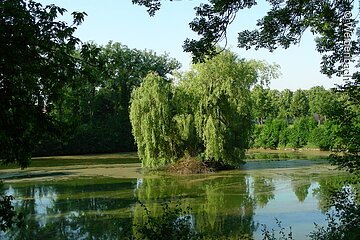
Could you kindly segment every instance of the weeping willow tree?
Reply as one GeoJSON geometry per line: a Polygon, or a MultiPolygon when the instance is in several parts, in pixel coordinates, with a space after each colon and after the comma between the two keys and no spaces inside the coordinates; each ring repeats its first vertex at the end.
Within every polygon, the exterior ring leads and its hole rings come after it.
{"type": "Polygon", "coordinates": [[[277,75],[277,66],[270,66],[263,62],[255,61],[248,61],[238,58],[235,54],[225,50],[223,53],[204,63],[194,65],[192,69],[185,77],[179,87],[186,90],[190,96],[192,112],[197,135],[202,145],[204,160],[218,162],[222,164],[235,166],[239,164],[244,156],[245,150],[248,146],[251,127],[251,107],[250,88],[258,81],[266,81],[277,75]]]}
{"type": "Polygon", "coordinates": [[[258,81],[266,81],[277,75],[277,66],[270,66],[263,62],[239,59],[235,54],[225,50],[223,53],[204,63],[194,65],[192,69],[181,78],[179,85],[173,85],[165,79],[153,74],[148,75],[141,86],[133,92],[130,110],[130,117],[140,159],[145,167],[156,167],[172,162],[186,155],[199,156],[205,161],[218,163],[222,165],[237,166],[241,163],[249,143],[251,127],[251,105],[250,88],[258,81]]]}
{"type": "Polygon", "coordinates": [[[173,132],[172,120],[173,116],[172,97],[172,92],[170,83],[165,79],[151,72],[144,80],[140,87],[139,87],[132,92],[132,97],[130,109],[130,122],[131,120],[133,134],[138,148],[138,154],[144,167],[155,167],[164,165],[172,162],[177,157],[176,153],[175,142],[176,137],[173,132]]]}

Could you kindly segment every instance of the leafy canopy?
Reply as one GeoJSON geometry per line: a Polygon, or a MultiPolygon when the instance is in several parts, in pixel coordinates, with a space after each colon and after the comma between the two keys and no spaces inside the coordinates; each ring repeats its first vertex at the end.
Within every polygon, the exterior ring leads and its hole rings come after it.
{"type": "Polygon", "coordinates": [[[139,157],[142,161],[143,166],[148,167],[153,167],[166,164],[174,160],[175,153],[172,132],[172,126],[171,122],[173,116],[171,103],[172,97],[171,90],[171,86],[168,81],[154,73],[150,73],[144,80],[140,87],[134,90],[132,94],[132,98],[130,110],[130,119],[132,124],[133,134],[138,147],[138,153],[139,157]]]}
{"type": "Polygon", "coordinates": [[[52,103],[61,96],[61,90],[74,77],[78,60],[71,55],[81,41],[72,35],[77,27],[83,20],[85,13],[72,12],[74,23],[70,26],[63,22],[55,20],[58,15],[63,15],[67,10],[54,5],[44,6],[33,1],[15,0],[3,0],[0,4],[1,13],[0,36],[1,47],[0,52],[1,59],[0,70],[0,163],[16,162],[22,167],[28,166],[31,152],[35,144],[44,132],[53,131],[54,124],[48,113],[52,111],[52,103]]]}
{"type": "MultiPolygon", "coordinates": [[[[344,37],[345,31],[353,33],[356,22],[351,13],[353,6],[353,0],[346,1],[340,0],[315,0],[305,1],[291,0],[287,1],[281,0],[277,1],[271,0],[267,0],[270,9],[264,17],[258,20],[254,30],[245,30],[239,33],[238,38],[238,47],[247,49],[254,48],[256,49],[263,48],[273,51],[279,47],[287,48],[292,45],[300,42],[303,34],[306,30],[310,30],[315,36],[316,50],[323,55],[321,65],[321,72],[330,76],[334,74],[341,74],[343,67],[342,63],[345,51],[349,52],[352,56],[358,55],[359,51],[359,46],[354,39],[349,42],[350,49],[344,49],[344,37]]],[[[185,51],[193,53],[193,62],[203,61],[209,57],[215,56],[219,52],[216,45],[226,37],[227,28],[233,21],[237,14],[241,14],[241,10],[247,8],[252,8],[257,5],[258,0],[209,0],[208,3],[202,3],[194,9],[196,16],[193,21],[189,23],[190,28],[200,36],[199,40],[190,39],[186,39],[183,46],[185,51]]],[[[154,16],[155,12],[161,8],[161,0],[132,0],[133,3],[147,7],[150,15],[154,16]]]]}
{"type": "Polygon", "coordinates": [[[150,71],[155,72],[161,76],[166,76],[181,65],[175,60],[171,58],[166,54],[159,55],[152,51],[133,49],[119,43],[111,41],[104,46],[93,43],[86,44],[91,49],[88,56],[82,56],[77,53],[84,61],[77,65],[79,69],[70,84],[64,89],[62,98],[54,105],[51,115],[56,120],[66,124],[61,130],[68,133],[64,136],[58,137],[50,136],[42,139],[34,154],[47,156],[52,155],[86,154],[103,152],[136,151],[129,118],[129,110],[131,91],[140,85],[143,80],[150,71]]]}
{"type": "Polygon", "coordinates": [[[130,119],[132,124],[134,137],[138,147],[139,154],[144,166],[149,167],[161,166],[174,161],[187,155],[194,156],[201,156],[203,160],[215,162],[225,165],[237,166],[241,161],[244,155],[244,151],[248,146],[251,127],[251,110],[250,87],[259,80],[267,81],[269,78],[277,75],[277,66],[270,66],[263,62],[253,61],[245,61],[229,51],[224,52],[205,63],[195,64],[190,72],[181,77],[180,84],[174,85],[168,80],[158,75],[151,74],[146,77],[142,85],[133,92],[130,110],[130,119]]]}

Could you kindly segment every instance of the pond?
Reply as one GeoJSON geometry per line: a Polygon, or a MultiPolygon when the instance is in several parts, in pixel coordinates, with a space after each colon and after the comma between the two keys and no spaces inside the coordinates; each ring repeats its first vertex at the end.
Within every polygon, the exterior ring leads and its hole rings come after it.
{"type": "Polygon", "coordinates": [[[190,217],[193,227],[198,231],[216,237],[238,238],[242,235],[262,240],[262,224],[266,224],[268,229],[277,229],[276,219],[281,221],[288,233],[290,225],[295,239],[304,239],[314,228],[314,222],[321,225],[325,223],[326,214],[329,210],[327,202],[332,190],[341,188],[340,179],[346,177],[345,173],[334,170],[324,159],[291,159],[280,161],[261,160],[257,161],[251,160],[240,169],[209,174],[178,176],[161,173],[139,173],[139,164],[122,159],[122,163],[114,161],[102,162],[92,165],[88,163],[58,167],[51,166],[51,170],[38,167],[31,168],[19,174],[10,169],[0,171],[1,176],[6,179],[3,192],[16,196],[15,209],[26,214],[27,227],[10,232],[5,236],[0,234],[3,239],[124,239],[131,233],[134,224],[141,224],[143,220],[144,210],[139,201],[145,205],[152,216],[161,213],[161,203],[167,202],[172,208],[180,201],[182,208],[190,207],[190,217]],[[129,174],[114,174],[123,171],[128,168],[129,174]]]}

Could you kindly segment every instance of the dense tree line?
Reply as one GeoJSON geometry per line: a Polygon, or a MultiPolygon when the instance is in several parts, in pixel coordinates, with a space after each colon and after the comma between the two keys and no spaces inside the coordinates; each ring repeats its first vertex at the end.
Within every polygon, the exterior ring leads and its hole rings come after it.
{"type": "Polygon", "coordinates": [[[325,150],[341,150],[348,149],[350,146],[360,142],[359,135],[359,109],[351,106],[352,115],[349,119],[350,125],[345,124],[340,120],[346,116],[344,112],[349,100],[346,93],[335,89],[327,90],[319,86],[306,90],[299,89],[295,91],[291,91],[287,89],[281,91],[265,88],[261,85],[257,85],[252,90],[251,96],[253,104],[253,108],[252,112],[255,123],[252,136],[252,142],[251,146],[257,148],[315,148],[325,150]],[[344,131],[348,131],[348,137],[352,136],[351,142],[342,133],[344,131]]]}
{"type": "Polygon", "coordinates": [[[131,91],[141,83],[150,70],[163,78],[181,65],[175,60],[170,58],[166,55],[157,55],[153,52],[131,49],[119,43],[110,42],[105,46],[98,46],[93,43],[89,44],[91,55],[86,56],[79,66],[78,74],[74,76],[74,82],[62,91],[63,96],[61,100],[53,104],[52,118],[60,123],[63,131],[61,135],[43,137],[34,152],[36,155],[83,154],[90,153],[132,151],[136,150],[129,120],[129,104],[131,91]]]}

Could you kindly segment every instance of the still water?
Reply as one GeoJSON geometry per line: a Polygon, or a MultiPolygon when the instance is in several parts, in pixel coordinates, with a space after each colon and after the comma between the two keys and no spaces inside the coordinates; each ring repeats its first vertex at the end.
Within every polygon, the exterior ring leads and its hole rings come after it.
{"type": "Polygon", "coordinates": [[[131,235],[133,225],[142,223],[144,211],[139,201],[146,205],[154,216],[161,212],[161,203],[168,202],[172,208],[179,200],[183,208],[190,207],[190,218],[193,226],[197,231],[219,237],[236,238],[247,236],[256,239],[262,239],[263,224],[278,231],[275,218],[281,221],[286,231],[291,227],[295,239],[304,239],[314,228],[314,222],[321,225],[325,223],[325,213],[329,211],[327,200],[332,190],[341,188],[339,179],[345,177],[344,173],[334,170],[324,160],[288,160],[286,161],[254,161],[237,170],[227,171],[212,174],[177,176],[160,173],[144,174],[136,178],[115,178],[107,176],[81,176],[65,178],[54,177],[45,181],[40,179],[20,181],[6,181],[3,192],[16,196],[15,205],[16,210],[25,213],[27,226],[0,236],[5,239],[123,239],[131,235]]]}

